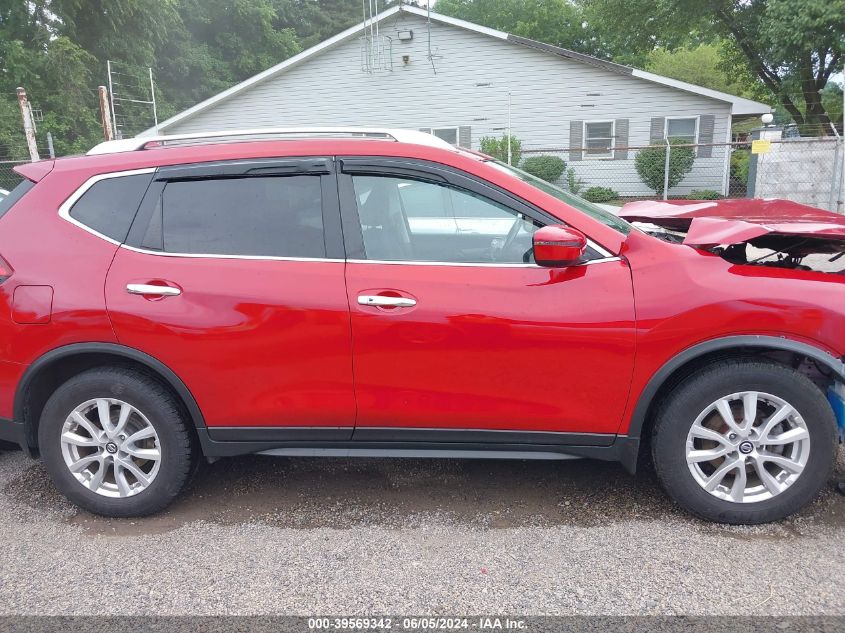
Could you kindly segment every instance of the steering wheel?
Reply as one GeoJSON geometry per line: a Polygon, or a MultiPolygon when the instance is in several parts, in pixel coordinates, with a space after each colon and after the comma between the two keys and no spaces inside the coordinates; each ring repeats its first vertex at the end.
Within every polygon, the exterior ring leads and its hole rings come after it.
{"type": "Polygon", "coordinates": [[[516,239],[522,227],[522,222],[520,217],[516,217],[514,223],[510,229],[506,237],[502,247],[496,254],[495,258],[498,262],[509,251],[516,239]]]}

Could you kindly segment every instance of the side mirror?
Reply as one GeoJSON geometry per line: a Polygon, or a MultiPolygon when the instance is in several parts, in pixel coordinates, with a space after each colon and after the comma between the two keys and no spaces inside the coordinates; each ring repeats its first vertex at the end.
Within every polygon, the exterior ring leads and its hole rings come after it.
{"type": "Polygon", "coordinates": [[[558,267],[570,265],[579,260],[587,248],[587,239],[584,234],[570,227],[561,225],[550,225],[538,229],[533,236],[533,250],[535,262],[540,266],[549,267],[558,267]]]}

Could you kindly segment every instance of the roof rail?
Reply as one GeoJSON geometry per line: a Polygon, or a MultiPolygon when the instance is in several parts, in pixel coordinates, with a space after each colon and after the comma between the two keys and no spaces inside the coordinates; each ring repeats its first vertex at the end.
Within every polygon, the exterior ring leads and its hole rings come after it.
{"type": "Polygon", "coordinates": [[[383,128],[345,127],[306,127],[304,128],[262,128],[191,133],[159,136],[143,136],[103,142],[92,148],[86,155],[95,155],[130,152],[140,150],[151,144],[164,144],[176,142],[213,142],[217,139],[233,140],[239,138],[250,140],[265,136],[295,138],[366,138],[424,145],[446,149],[456,149],[444,140],[428,133],[415,130],[410,130],[383,128]]]}

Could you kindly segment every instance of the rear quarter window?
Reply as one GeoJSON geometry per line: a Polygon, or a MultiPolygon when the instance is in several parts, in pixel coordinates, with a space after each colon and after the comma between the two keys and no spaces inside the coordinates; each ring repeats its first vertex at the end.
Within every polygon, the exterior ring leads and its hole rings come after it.
{"type": "Polygon", "coordinates": [[[118,242],[124,241],[143,197],[153,177],[152,173],[110,177],[96,182],[74,203],[69,212],[71,218],[89,228],[118,242]]]}

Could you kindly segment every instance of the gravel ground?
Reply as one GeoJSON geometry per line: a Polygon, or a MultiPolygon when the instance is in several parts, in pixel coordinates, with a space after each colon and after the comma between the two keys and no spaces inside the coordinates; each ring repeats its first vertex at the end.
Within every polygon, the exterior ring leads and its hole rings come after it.
{"type": "MultiPolygon", "coordinates": [[[[107,520],[74,509],[57,494],[39,463],[27,460],[20,452],[0,449],[0,615],[19,614],[160,614],[419,614],[460,615],[484,613],[539,614],[845,614],[843,537],[845,533],[845,498],[835,492],[833,480],[821,498],[796,517],[778,524],[750,528],[713,525],[690,518],[669,504],[647,472],[632,478],[616,465],[589,461],[545,462],[238,458],[203,466],[187,492],[168,512],[144,520],[107,520]]],[[[838,472],[845,470],[845,452],[840,452],[838,472]]]]}

